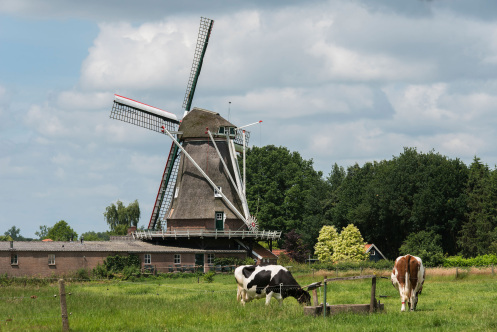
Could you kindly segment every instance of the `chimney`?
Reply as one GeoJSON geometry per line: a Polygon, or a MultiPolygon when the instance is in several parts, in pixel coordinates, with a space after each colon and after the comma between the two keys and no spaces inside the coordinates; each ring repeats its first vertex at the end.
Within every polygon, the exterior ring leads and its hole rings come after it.
{"type": "Polygon", "coordinates": [[[84,238],[85,237],[81,236],[80,241],[81,244],[83,244],[83,240],[84,238]]]}
{"type": "Polygon", "coordinates": [[[10,241],[10,249],[13,249],[13,241],[10,241]]]}
{"type": "Polygon", "coordinates": [[[127,235],[130,235],[137,230],[137,226],[130,226],[127,231],[127,235]]]}

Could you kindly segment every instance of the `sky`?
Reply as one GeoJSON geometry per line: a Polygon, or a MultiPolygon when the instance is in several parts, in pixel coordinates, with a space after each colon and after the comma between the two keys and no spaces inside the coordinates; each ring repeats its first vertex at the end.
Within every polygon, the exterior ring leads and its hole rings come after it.
{"type": "Polygon", "coordinates": [[[215,21],[192,106],[215,111],[239,126],[262,120],[262,124],[251,128],[251,146],[277,145],[298,152],[326,176],[334,163],[344,167],[389,159],[402,153],[405,147],[412,147],[423,153],[434,151],[452,159],[458,158],[468,165],[477,157],[493,169],[497,163],[497,2],[493,0],[407,0],[337,0],[285,1],[245,0],[224,1],[100,0],[75,1],[1,0],[0,5],[0,235],[15,225],[24,237],[34,237],[41,225],[51,226],[63,219],[78,233],[109,230],[103,215],[107,206],[120,199],[126,205],[137,199],[143,213],[139,225],[147,226],[171,143],[166,136],[109,118],[114,93],[119,94],[182,116],[182,105],[195,49],[200,17],[208,17],[215,21]]]}

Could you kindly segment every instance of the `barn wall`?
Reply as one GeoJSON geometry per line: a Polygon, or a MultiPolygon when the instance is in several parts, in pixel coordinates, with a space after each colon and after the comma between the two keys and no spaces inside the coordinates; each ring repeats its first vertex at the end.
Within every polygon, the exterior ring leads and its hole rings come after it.
{"type": "MultiPolygon", "coordinates": [[[[127,255],[127,253],[103,252],[54,252],[12,251],[18,255],[18,265],[11,265],[11,252],[2,251],[0,254],[0,274],[6,274],[10,277],[44,277],[70,275],[74,273],[79,269],[84,268],[90,271],[99,264],[103,264],[104,259],[109,256],[120,255],[127,255]],[[55,265],[48,265],[48,254],[55,254],[55,265]]],[[[146,265],[152,265],[158,272],[165,273],[170,272],[170,267],[175,269],[179,266],[195,265],[195,253],[184,253],[178,252],[181,256],[181,264],[174,264],[174,257],[175,253],[158,253],[150,252],[151,256],[151,263],[146,265]]],[[[247,255],[243,253],[216,253],[214,257],[234,257],[244,259],[247,255]]],[[[142,268],[145,267],[144,258],[146,252],[137,254],[140,259],[142,268]]],[[[207,265],[207,254],[204,254],[204,264],[207,265]]]]}
{"type": "Polygon", "coordinates": [[[34,252],[30,251],[28,252],[15,251],[11,252],[0,252],[0,274],[5,274],[16,277],[25,276],[32,276],[47,277],[55,275],[65,275],[73,273],[81,268],[92,269],[103,262],[106,257],[115,254],[110,252],[34,252]],[[11,253],[17,254],[18,258],[18,265],[11,265],[11,253]],[[48,254],[55,254],[55,265],[48,265],[48,254]]]}

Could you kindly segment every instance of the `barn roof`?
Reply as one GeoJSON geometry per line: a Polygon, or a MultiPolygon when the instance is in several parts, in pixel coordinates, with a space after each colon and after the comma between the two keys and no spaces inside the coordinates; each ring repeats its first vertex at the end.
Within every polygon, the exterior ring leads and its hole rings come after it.
{"type": "Polygon", "coordinates": [[[61,241],[46,242],[36,241],[13,241],[11,249],[10,241],[0,241],[0,251],[4,251],[19,252],[23,251],[38,252],[114,252],[141,253],[191,253],[223,253],[228,252],[245,253],[245,250],[206,250],[190,247],[179,247],[154,244],[142,241],[85,241],[81,242],[61,241]]]}

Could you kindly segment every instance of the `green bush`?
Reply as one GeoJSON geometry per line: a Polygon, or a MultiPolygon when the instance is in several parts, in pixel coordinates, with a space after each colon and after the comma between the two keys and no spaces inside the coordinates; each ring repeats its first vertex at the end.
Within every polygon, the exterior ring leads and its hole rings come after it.
{"type": "Polygon", "coordinates": [[[214,258],[214,265],[229,266],[237,265],[235,266],[243,265],[247,265],[247,263],[246,263],[249,258],[250,262],[248,264],[253,264],[253,260],[252,259],[248,257],[244,259],[237,258],[231,257],[222,257],[218,258],[214,258]]]}
{"type": "Polygon", "coordinates": [[[76,279],[81,280],[89,280],[90,278],[90,276],[87,269],[83,268],[81,268],[77,270],[75,274],[76,279]]]}
{"type": "Polygon", "coordinates": [[[461,256],[453,256],[445,258],[443,263],[443,267],[480,267],[493,265],[497,265],[497,255],[482,255],[471,258],[464,258],[461,256]]]}
{"type": "Polygon", "coordinates": [[[204,281],[208,283],[212,283],[214,280],[215,273],[214,271],[210,271],[203,276],[204,281]]]}
{"type": "Polygon", "coordinates": [[[341,271],[354,270],[358,270],[367,268],[383,270],[384,269],[390,269],[394,266],[394,262],[389,260],[381,260],[376,262],[367,260],[367,261],[354,262],[352,261],[345,261],[333,263],[329,262],[319,263],[315,263],[309,266],[313,269],[318,270],[336,270],[341,271]]]}

